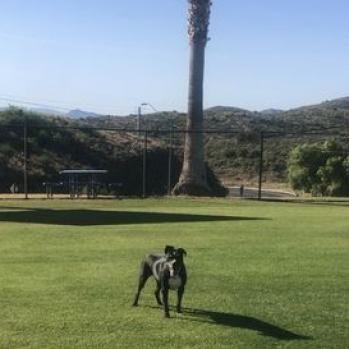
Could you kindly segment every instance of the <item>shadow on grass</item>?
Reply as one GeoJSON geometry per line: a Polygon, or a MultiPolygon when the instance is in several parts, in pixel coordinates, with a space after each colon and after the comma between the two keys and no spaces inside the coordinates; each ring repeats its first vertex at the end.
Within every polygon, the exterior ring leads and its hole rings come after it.
{"type": "Polygon", "coordinates": [[[311,340],[314,338],[297,334],[277,326],[249,316],[245,316],[236,314],[204,310],[200,309],[184,308],[184,314],[191,316],[186,320],[204,322],[234,328],[238,328],[250,330],[258,332],[261,335],[275,338],[281,340],[311,340]]]}
{"type": "Polygon", "coordinates": [[[246,198],[245,200],[253,201],[266,202],[281,203],[279,204],[285,203],[298,204],[324,206],[336,206],[349,207],[349,200],[348,198],[344,199],[304,199],[296,198],[298,199],[275,198],[264,198],[260,200],[253,198],[246,198]]]}
{"type": "Polygon", "coordinates": [[[202,215],[171,213],[149,212],[121,211],[85,210],[62,210],[40,209],[17,208],[19,207],[6,208],[2,207],[3,211],[0,210],[0,222],[33,223],[60,225],[74,225],[78,226],[101,225],[121,225],[154,223],[170,223],[193,222],[233,221],[239,221],[262,220],[266,218],[233,216],[202,215]]]}

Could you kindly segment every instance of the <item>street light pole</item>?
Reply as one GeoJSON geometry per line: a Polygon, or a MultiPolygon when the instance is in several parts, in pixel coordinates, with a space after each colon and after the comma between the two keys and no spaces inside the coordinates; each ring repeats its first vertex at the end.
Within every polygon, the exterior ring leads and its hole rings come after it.
{"type": "Polygon", "coordinates": [[[138,140],[140,139],[140,131],[141,115],[141,106],[142,105],[138,106],[137,124],[137,128],[138,140]]]}
{"type": "Polygon", "coordinates": [[[142,197],[145,198],[146,198],[147,194],[147,157],[148,139],[148,131],[146,128],[144,134],[143,154],[143,160],[142,187],[142,197]]]}
{"type": "Polygon", "coordinates": [[[140,140],[141,127],[142,111],[142,107],[145,106],[149,106],[155,111],[157,110],[149,103],[143,102],[138,106],[137,117],[137,125],[138,141],[140,140]]]}
{"type": "Polygon", "coordinates": [[[154,110],[156,113],[157,111],[152,104],[144,102],[138,106],[137,123],[138,141],[140,141],[140,136],[141,132],[144,133],[143,144],[142,175],[142,197],[146,199],[147,193],[147,162],[148,134],[148,130],[147,125],[144,125],[144,130],[141,130],[141,126],[142,108],[144,106],[148,106],[154,110]]]}

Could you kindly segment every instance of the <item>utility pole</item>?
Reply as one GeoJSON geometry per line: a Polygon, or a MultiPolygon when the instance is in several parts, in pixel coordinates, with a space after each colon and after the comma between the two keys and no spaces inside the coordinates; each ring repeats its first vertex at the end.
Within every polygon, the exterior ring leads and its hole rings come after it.
{"type": "Polygon", "coordinates": [[[138,106],[137,122],[137,126],[138,140],[140,139],[140,132],[141,116],[141,106],[142,105],[138,106]]]}
{"type": "Polygon", "coordinates": [[[171,124],[170,135],[169,153],[168,164],[168,195],[171,195],[172,183],[172,166],[173,140],[173,120],[171,124]]]}
{"type": "Polygon", "coordinates": [[[258,196],[258,200],[261,200],[262,196],[262,183],[263,169],[263,165],[264,147],[264,135],[263,130],[260,134],[260,150],[259,169],[259,179],[258,196]]]}
{"type": "Polygon", "coordinates": [[[143,178],[142,189],[142,197],[145,198],[146,198],[147,192],[146,183],[147,185],[147,149],[148,135],[148,131],[149,130],[145,129],[144,134],[143,154],[143,173],[142,180],[143,178]]]}
{"type": "MultiPolygon", "coordinates": [[[[24,159],[23,170],[23,176],[24,174],[23,181],[25,199],[28,199],[28,124],[27,115],[24,115],[24,119],[23,136],[23,155],[24,159]]],[[[23,115],[23,113],[21,110],[21,114],[23,115]]]]}

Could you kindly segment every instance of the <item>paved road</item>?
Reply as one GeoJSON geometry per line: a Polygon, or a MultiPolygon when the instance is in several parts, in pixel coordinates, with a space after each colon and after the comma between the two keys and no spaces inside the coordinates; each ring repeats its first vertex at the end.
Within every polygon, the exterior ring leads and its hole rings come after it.
{"type": "MultiPolygon", "coordinates": [[[[296,195],[290,192],[287,192],[269,189],[262,189],[262,198],[289,198],[296,197],[296,195]]],[[[244,193],[243,197],[248,198],[257,198],[258,196],[258,188],[245,187],[244,189],[244,193]]],[[[229,187],[229,196],[234,197],[240,197],[240,187],[229,187]]]]}

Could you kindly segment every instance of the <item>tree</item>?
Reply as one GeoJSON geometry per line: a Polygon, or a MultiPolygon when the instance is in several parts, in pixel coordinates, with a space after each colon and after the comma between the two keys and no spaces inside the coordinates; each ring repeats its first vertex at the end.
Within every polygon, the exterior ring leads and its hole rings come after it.
{"type": "Polygon", "coordinates": [[[174,194],[201,195],[207,195],[212,193],[207,182],[207,172],[204,158],[203,123],[203,84],[205,53],[205,49],[208,39],[207,35],[208,31],[211,1],[209,0],[188,0],[189,5],[188,10],[188,31],[190,46],[189,83],[188,106],[188,111],[186,129],[186,135],[184,149],[184,158],[182,171],[178,182],[173,191],[174,194]]]}
{"type": "Polygon", "coordinates": [[[288,163],[288,176],[291,186],[297,190],[302,190],[313,195],[317,195],[340,196],[349,194],[349,158],[344,151],[343,146],[332,140],[321,144],[306,144],[300,145],[291,151],[288,163]]]}
{"type": "Polygon", "coordinates": [[[318,169],[326,163],[326,158],[324,158],[324,154],[321,150],[321,146],[317,144],[302,144],[294,148],[290,153],[288,163],[288,178],[291,185],[293,189],[298,190],[302,190],[307,193],[312,192],[314,188],[318,188],[321,183],[320,179],[317,175],[318,169]]]}

